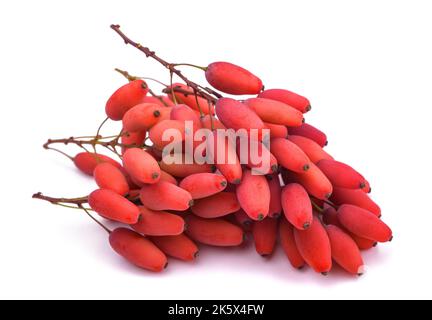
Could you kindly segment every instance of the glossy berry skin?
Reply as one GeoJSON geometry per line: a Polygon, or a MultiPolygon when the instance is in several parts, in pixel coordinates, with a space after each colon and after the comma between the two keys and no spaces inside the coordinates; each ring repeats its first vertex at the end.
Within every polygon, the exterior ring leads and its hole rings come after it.
{"type": "Polygon", "coordinates": [[[213,130],[221,129],[225,130],[226,128],[219,119],[215,118],[214,116],[206,115],[205,116],[200,118],[202,128],[205,128],[210,130],[215,129],[213,130]]]}
{"type": "Polygon", "coordinates": [[[332,207],[328,207],[322,212],[323,222],[327,225],[332,225],[336,226],[342,230],[350,236],[354,241],[357,245],[360,250],[368,250],[376,246],[377,242],[376,241],[360,237],[347,230],[344,227],[340,222],[339,220],[337,210],[332,207]]]}
{"type": "Polygon", "coordinates": [[[111,232],[109,238],[110,244],[114,251],[131,263],[141,268],[155,272],[161,272],[167,265],[167,259],[164,253],[154,245],[151,241],[137,233],[129,229],[123,228],[118,228],[111,232]]]}
{"type": "Polygon", "coordinates": [[[335,187],[339,187],[353,189],[362,189],[365,185],[365,178],[351,167],[344,163],[335,160],[323,159],[316,164],[319,168],[327,177],[335,187]]]}
{"type": "Polygon", "coordinates": [[[140,233],[144,235],[155,236],[161,236],[178,235],[182,233],[185,229],[185,225],[184,220],[180,216],[163,211],[157,211],[151,210],[143,206],[139,206],[140,213],[140,217],[139,221],[131,226],[135,231],[140,233]]]}
{"type": "Polygon", "coordinates": [[[73,161],[75,165],[79,170],[87,175],[92,176],[95,169],[98,164],[107,162],[113,165],[118,168],[120,168],[121,164],[109,157],[101,154],[97,154],[89,152],[78,153],[74,158],[73,161]]]}
{"type": "Polygon", "coordinates": [[[186,163],[185,159],[186,159],[184,154],[176,154],[174,163],[170,163],[168,156],[160,161],[160,168],[164,171],[175,177],[180,178],[184,178],[189,176],[193,174],[204,173],[211,173],[215,170],[213,166],[206,163],[202,164],[192,163],[186,163]]]}
{"type": "Polygon", "coordinates": [[[175,185],[178,185],[178,183],[177,179],[170,174],[162,170],[161,169],[161,174],[160,181],[165,181],[171,183],[175,185]]]}
{"type": "Polygon", "coordinates": [[[136,80],[132,81],[116,90],[108,100],[106,104],[105,110],[107,115],[110,119],[115,121],[122,120],[123,116],[128,110],[142,102],[142,101],[148,92],[148,87],[146,83],[142,80],[136,80]]]}
{"type": "Polygon", "coordinates": [[[225,62],[215,62],[207,66],[205,73],[205,76],[210,85],[219,90],[225,93],[236,95],[257,94],[263,89],[263,83],[259,78],[247,70],[231,63],[225,62]]]}
{"type": "Polygon", "coordinates": [[[132,178],[139,183],[145,183],[152,184],[158,182],[160,179],[160,168],[156,160],[148,153],[146,151],[139,148],[130,148],[124,153],[123,158],[123,162],[125,170],[129,173],[132,178]]]}
{"type": "Polygon", "coordinates": [[[333,188],[331,183],[325,175],[321,171],[317,166],[311,163],[309,168],[306,172],[300,173],[291,172],[287,171],[283,171],[282,175],[286,183],[289,182],[295,182],[301,184],[307,191],[311,195],[319,199],[324,200],[328,199],[331,195],[333,191],[333,188]]]}
{"type": "Polygon", "coordinates": [[[193,199],[199,199],[208,197],[218,193],[222,191],[226,188],[227,184],[226,179],[222,176],[217,174],[209,173],[199,173],[197,174],[193,174],[185,178],[181,181],[179,186],[190,193],[193,199]]]}
{"type": "Polygon", "coordinates": [[[126,132],[121,136],[120,141],[123,146],[122,147],[122,155],[129,148],[139,147],[143,146],[146,137],[147,131],[143,130],[145,131],[133,132],[126,132]]]}
{"type": "Polygon", "coordinates": [[[129,200],[118,194],[113,191],[104,189],[99,189],[94,191],[89,195],[88,200],[89,206],[97,213],[101,216],[105,218],[127,224],[133,224],[137,222],[140,216],[140,212],[137,206],[129,200]]]}
{"type": "Polygon", "coordinates": [[[290,183],[283,187],[281,195],[281,200],[283,211],[287,220],[296,228],[300,230],[308,229],[311,225],[313,220],[312,205],[309,196],[307,192],[302,185],[295,183],[290,183]]]}
{"type": "Polygon", "coordinates": [[[243,129],[248,130],[252,129],[256,129],[260,131],[266,127],[263,122],[255,112],[249,108],[244,104],[236,100],[229,98],[222,98],[217,101],[216,106],[216,113],[219,119],[227,128],[231,128],[235,130],[243,129]]]}
{"type": "Polygon", "coordinates": [[[207,141],[208,159],[211,163],[214,163],[216,167],[226,179],[229,183],[234,184],[239,184],[242,178],[242,167],[236,151],[236,146],[234,142],[222,135],[217,134],[217,132],[212,132],[208,137],[207,141]]]}
{"type": "Polygon", "coordinates": [[[150,237],[151,241],[163,252],[167,255],[174,258],[185,261],[193,261],[198,256],[199,250],[196,244],[184,234],[180,234],[173,236],[168,236],[150,237]]]}
{"type": "Polygon", "coordinates": [[[331,270],[332,266],[331,245],[327,233],[320,220],[315,216],[312,225],[306,230],[302,230],[294,229],[294,234],[297,247],[301,255],[308,265],[316,271],[316,272],[326,274],[331,270]]]}
{"type": "Polygon", "coordinates": [[[364,265],[359,248],[352,238],[342,230],[336,226],[332,225],[328,225],[326,228],[329,239],[330,240],[332,257],[336,263],[348,272],[355,275],[362,275],[364,272],[364,265]]]}
{"type": "Polygon", "coordinates": [[[321,160],[325,159],[329,160],[333,160],[332,156],[322,149],[322,147],[312,140],[302,136],[290,135],[289,134],[288,139],[288,140],[292,142],[302,149],[309,158],[315,164],[321,160]]]}
{"type": "Polygon", "coordinates": [[[171,108],[170,119],[184,122],[185,121],[192,121],[193,123],[194,131],[201,128],[201,121],[199,115],[191,108],[184,104],[178,104],[171,108]]]}
{"type": "Polygon", "coordinates": [[[161,109],[164,108],[157,104],[146,103],[142,103],[135,106],[128,110],[124,115],[122,121],[124,130],[128,132],[137,132],[141,131],[148,130],[158,122],[161,116],[161,109]]]}
{"type": "Polygon", "coordinates": [[[113,191],[121,195],[126,195],[129,191],[129,185],[127,180],[125,176],[119,168],[115,166],[110,163],[101,163],[96,166],[93,175],[98,186],[102,189],[108,189],[113,191]]]}
{"type": "Polygon", "coordinates": [[[265,128],[270,130],[270,137],[273,138],[286,138],[288,135],[288,131],[287,127],[283,125],[279,125],[266,122],[264,122],[265,128]]]}
{"type": "Polygon", "coordinates": [[[344,204],[338,208],[338,217],[340,222],[346,229],[355,234],[361,237],[379,242],[386,242],[391,241],[393,237],[391,229],[381,220],[374,214],[366,210],[356,206],[344,204]]]}
{"type": "Polygon", "coordinates": [[[293,267],[297,269],[302,269],[306,263],[299,251],[295,242],[294,233],[294,228],[285,218],[281,218],[279,225],[279,240],[284,251],[288,259],[293,267]]]}
{"type": "Polygon", "coordinates": [[[325,133],[311,125],[307,123],[303,123],[301,126],[297,127],[290,127],[288,130],[289,134],[292,135],[302,136],[312,140],[316,142],[319,146],[323,147],[327,145],[328,143],[327,137],[325,133]]]}
{"type": "Polygon", "coordinates": [[[277,101],[268,99],[260,98],[251,98],[244,101],[244,103],[250,108],[264,121],[270,123],[288,126],[293,127],[302,125],[304,120],[302,113],[296,109],[284,103],[277,101]]]}
{"type": "Polygon", "coordinates": [[[243,177],[241,183],[237,186],[236,190],[237,198],[239,202],[241,207],[247,214],[251,219],[258,221],[262,220],[269,214],[270,198],[270,189],[266,177],[261,175],[255,175],[249,170],[244,170],[243,177]]]}
{"type": "Polygon", "coordinates": [[[202,218],[215,218],[225,216],[236,211],[240,210],[240,205],[235,194],[230,192],[221,192],[206,198],[197,200],[196,200],[190,210],[196,215],[202,218]]]}
{"type": "Polygon", "coordinates": [[[311,110],[311,106],[309,100],[302,96],[288,90],[282,89],[270,89],[262,92],[257,96],[260,98],[264,98],[279,101],[284,103],[298,110],[303,113],[305,113],[311,110]]]}
{"type": "Polygon", "coordinates": [[[143,205],[149,209],[158,211],[163,210],[184,211],[188,209],[193,203],[192,197],[189,192],[171,183],[164,181],[159,181],[158,183],[143,186],[140,192],[140,198],[143,205]]]}
{"type": "Polygon", "coordinates": [[[191,239],[201,243],[213,246],[220,246],[224,247],[231,246],[238,246],[242,244],[244,236],[243,230],[239,227],[229,222],[219,218],[213,219],[205,219],[190,215],[186,217],[186,222],[188,226],[186,233],[191,239]]]}
{"type": "Polygon", "coordinates": [[[278,173],[273,173],[272,175],[268,176],[267,177],[269,187],[270,191],[269,217],[274,218],[278,217],[280,216],[282,212],[281,195],[282,189],[278,173]]]}
{"type": "Polygon", "coordinates": [[[175,120],[164,120],[159,122],[150,129],[149,134],[149,138],[153,143],[155,148],[162,151],[164,147],[171,143],[180,143],[185,140],[185,123],[181,121],[175,120]],[[170,130],[171,128],[171,132],[166,130],[170,130]]]}
{"type": "Polygon", "coordinates": [[[381,210],[379,206],[362,190],[358,189],[348,189],[344,188],[334,187],[332,195],[330,200],[337,205],[349,204],[357,206],[369,211],[376,215],[376,216],[381,217],[381,210]]]}
{"type": "Polygon", "coordinates": [[[268,256],[272,254],[274,250],[276,242],[277,237],[278,223],[278,219],[274,219],[268,217],[263,220],[254,222],[252,228],[252,233],[257,253],[264,257],[264,256],[268,256]]]}
{"type": "Polygon", "coordinates": [[[287,169],[295,172],[302,173],[310,169],[311,161],[307,156],[297,145],[286,139],[280,138],[275,138],[270,140],[270,149],[271,153],[275,156],[279,164],[283,167],[287,169]]]}

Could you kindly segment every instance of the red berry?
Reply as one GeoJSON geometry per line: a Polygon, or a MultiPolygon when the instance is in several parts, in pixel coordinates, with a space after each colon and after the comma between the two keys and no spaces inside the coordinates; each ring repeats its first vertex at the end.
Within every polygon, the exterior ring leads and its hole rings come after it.
{"type": "Polygon", "coordinates": [[[100,189],[108,189],[113,191],[121,195],[126,195],[129,191],[129,185],[127,180],[125,176],[119,168],[109,163],[101,163],[96,166],[93,174],[96,182],[100,189]]]}
{"type": "Polygon", "coordinates": [[[111,232],[109,239],[111,247],[120,255],[130,262],[141,268],[156,272],[162,271],[167,265],[167,259],[164,253],[160,250],[149,240],[137,233],[129,229],[123,228],[118,228],[111,232]]]}
{"type": "Polygon", "coordinates": [[[289,134],[288,139],[289,140],[295,144],[304,151],[304,152],[309,158],[315,164],[321,160],[325,159],[329,160],[333,160],[333,157],[323,150],[321,146],[320,146],[314,141],[302,136],[290,135],[289,134]]]}
{"type": "Polygon", "coordinates": [[[186,233],[190,238],[201,243],[214,246],[239,246],[243,241],[244,234],[241,228],[222,219],[204,219],[191,215],[186,217],[186,222],[188,226],[186,233]]]}
{"type": "Polygon", "coordinates": [[[270,149],[271,153],[275,156],[279,164],[285,168],[289,170],[297,172],[302,173],[308,170],[311,166],[311,162],[305,153],[296,145],[290,141],[286,139],[280,138],[275,138],[270,140],[270,149]]]}
{"type": "Polygon", "coordinates": [[[294,228],[286,219],[282,217],[279,224],[279,236],[280,242],[285,253],[292,266],[297,269],[304,268],[305,262],[299,251],[295,242],[294,233],[294,228]]]}
{"type": "Polygon", "coordinates": [[[107,162],[119,168],[122,166],[118,162],[107,156],[100,154],[93,153],[89,152],[83,152],[76,155],[73,160],[76,167],[82,172],[88,175],[92,176],[95,168],[98,164],[107,162]]]}
{"type": "Polygon", "coordinates": [[[167,255],[171,257],[185,261],[192,261],[198,256],[199,250],[195,243],[183,234],[173,236],[167,236],[151,237],[151,241],[163,252],[167,255]]]}
{"type": "Polygon", "coordinates": [[[262,256],[267,256],[273,253],[277,238],[278,220],[268,217],[261,221],[254,221],[252,229],[252,233],[255,245],[255,248],[258,254],[262,256]]]}
{"type": "Polygon", "coordinates": [[[194,206],[192,206],[191,211],[196,215],[203,218],[215,218],[225,216],[231,213],[237,212],[240,208],[239,203],[235,194],[230,192],[220,192],[204,199],[200,199],[195,201],[194,206]]]}
{"type": "Polygon", "coordinates": [[[311,107],[310,103],[308,99],[293,92],[287,90],[281,89],[270,89],[262,92],[257,96],[260,98],[264,98],[279,101],[284,103],[290,106],[295,108],[303,113],[310,111],[311,107]]]}
{"type": "Polygon", "coordinates": [[[88,202],[91,208],[97,213],[103,217],[109,219],[127,224],[133,224],[137,222],[140,215],[140,212],[137,206],[130,201],[118,194],[113,191],[105,189],[99,189],[94,191],[90,194],[88,198],[88,202]]]}
{"type": "Polygon", "coordinates": [[[298,127],[290,127],[288,131],[290,135],[294,135],[301,136],[308,138],[314,141],[319,145],[322,147],[326,146],[328,142],[327,140],[327,136],[323,132],[309,124],[305,123],[298,127]]]}
{"type": "Polygon", "coordinates": [[[265,176],[259,175],[255,175],[249,170],[245,170],[243,176],[241,183],[237,187],[236,192],[238,200],[242,209],[254,220],[262,220],[269,214],[270,198],[270,189],[267,180],[265,176]]]}
{"type": "Polygon", "coordinates": [[[269,217],[275,218],[280,216],[282,212],[281,195],[282,189],[278,173],[275,173],[270,176],[267,176],[268,183],[270,190],[270,198],[269,213],[269,217]]]}
{"type": "Polygon", "coordinates": [[[205,74],[207,81],[215,88],[225,93],[237,95],[253,94],[257,94],[262,90],[263,86],[262,81],[257,77],[247,70],[236,65],[226,62],[214,62],[207,67],[205,74]]]}
{"type": "Polygon", "coordinates": [[[128,132],[139,132],[144,130],[148,130],[158,122],[161,116],[161,109],[164,108],[157,104],[146,103],[142,103],[133,107],[126,112],[123,117],[122,121],[124,130],[128,132]]]}
{"type": "Polygon", "coordinates": [[[140,217],[139,221],[131,226],[135,231],[140,233],[144,235],[155,236],[161,236],[178,235],[184,232],[185,226],[184,220],[180,216],[163,211],[157,211],[151,210],[143,206],[139,206],[140,213],[140,217]]]}
{"type": "Polygon", "coordinates": [[[301,255],[306,262],[311,267],[317,272],[327,274],[331,270],[332,266],[331,247],[329,238],[325,229],[318,218],[315,216],[311,227],[306,230],[302,230],[294,229],[294,234],[297,247],[301,255]]]}
{"type": "Polygon", "coordinates": [[[294,183],[290,183],[285,186],[282,190],[281,199],[283,209],[285,216],[290,223],[299,230],[303,230],[308,229],[311,225],[313,220],[312,207],[308,194],[304,188],[300,184],[294,183]]]}
{"type": "Polygon", "coordinates": [[[362,175],[346,164],[334,160],[324,159],[316,163],[319,168],[327,177],[335,187],[340,187],[344,188],[357,189],[365,187],[365,179],[362,175]]]}
{"type": "Polygon", "coordinates": [[[379,206],[362,190],[356,189],[348,189],[344,188],[334,187],[332,195],[330,200],[337,205],[348,204],[354,205],[360,207],[373,213],[379,217],[381,216],[381,210],[379,206]]]}
{"type": "Polygon", "coordinates": [[[140,193],[140,199],[144,206],[150,209],[158,211],[162,210],[166,210],[183,211],[188,209],[193,203],[190,193],[183,189],[171,183],[164,181],[160,181],[157,183],[143,186],[140,193]]]}
{"type": "Polygon", "coordinates": [[[143,150],[138,148],[130,148],[124,153],[123,157],[123,161],[124,167],[131,177],[139,183],[150,183],[150,184],[158,182],[160,178],[160,170],[159,166],[157,162],[150,154],[143,150]]]}
{"type": "Polygon", "coordinates": [[[180,184],[180,187],[184,189],[190,193],[193,199],[198,199],[205,198],[220,192],[226,188],[227,184],[226,179],[222,176],[217,174],[209,173],[199,173],[197,174],[193,174],[183,179],[180,184]]]}
{"type": "Polygon", "coordinates": [[[142,102],[142,101],[148,92],[148,87],[146,83],[142,80],[135,80],[121,87],[113,93],[111,97],[107,100],[105,111],[109,118],[117,121],[122,119],[124,115],[128,110],[142,102]]]}

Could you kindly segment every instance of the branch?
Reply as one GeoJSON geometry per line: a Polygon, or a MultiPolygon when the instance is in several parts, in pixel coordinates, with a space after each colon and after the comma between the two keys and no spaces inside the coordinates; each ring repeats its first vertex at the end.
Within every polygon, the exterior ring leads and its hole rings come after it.
{"type": "Polygon", "coordinates": [[[151,58],[155,60],[161,64],[172,73],[176,74],[182,80],[198,94],[202,97],[206,99],[214,102],[216,99],[210,94],[212,94],[218,98],[223,97],[218,93],[209,88],[203,88],[205,91],[201,90],[202,87],[200,86],[183,75],[181,71],[175,68],[174,64],[168,62],[156,55],[156,53],[148,48],[143,46],[139,43],[135,42],[130,39],[120,30],[120,26],[112,24],[111,27],[124,41],[126,45],[131,45],[139,50],[145,54],[147,58],[151,58]]]}

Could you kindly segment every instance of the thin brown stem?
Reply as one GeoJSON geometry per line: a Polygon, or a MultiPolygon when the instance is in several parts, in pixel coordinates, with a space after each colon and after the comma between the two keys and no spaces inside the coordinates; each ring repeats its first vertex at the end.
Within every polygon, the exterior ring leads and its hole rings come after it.
{"type": "Polygon", "coordinates": [[[124,41],[126,45],[127,44],[131,45],[139,50],[144,53],[146,57],[154,59],[166,68],[171,72],[175,74],[187,84],[188,86],[197,91],[198,94],[204,98],[214,100],[213,96],[207,92],[200,89],[200,86],[183,75],[181,71],[176,68],[174,64],[172,64],[157,56],[155,52],[144,46],[139,43],[133,41],[129,38],[120,30],[120,26],[112,24],[111,27],[124,41]]]}
{"type": "Polygon", "coordinates": [[[76,198],[57,198],[43,195],[40,191],[37,193],[33,194],[32,198],[34,199],[38,199],[46,201],[51,203],[52,204],[60,204],[58,203],[66,204],[70,204],[81,205],[85,203],[88,203],[88,196],[76,198]]]}
{"type": "Polygon", "coordinates": [[[78,207],[83,210],[84,210],[87,215],[95,222],[101,227],[102,227],[109,235],[112,231],[109,229],[103,224],[89,213],[89,211],[80,204],[79,203],[78,207]]]}

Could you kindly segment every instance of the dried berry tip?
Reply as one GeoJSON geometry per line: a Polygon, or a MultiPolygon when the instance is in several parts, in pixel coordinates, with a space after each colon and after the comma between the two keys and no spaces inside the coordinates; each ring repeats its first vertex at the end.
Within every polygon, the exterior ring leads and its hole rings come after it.
{"type": "Polygon", "coordinates": [[[189,201],[189,207],[192,207],[194,204],[194,200],[193,199],[189,201]]]}
{"type": "Polygon", "coordinates": [[[157,110],[153,112],[153,114],[155,117],[159,117],[160,116],[160,112],[161,111],[157,110]]]}
{"type": "Polygon", "coordinates": [[[305,171],[309,170],[310,166],[311,165],[307,164],[303,166],[303,170],[305,171]]]}
{"type": "Polygon", "coordinates": [[[241,183],[241,179],[235,179],[233,182],[233,184],[237,185],[241,183]]]}
{"type": "Polygon", "coordinates": [[[156,173],[156,172],[152,174],[152,179],[157,179],[159,177],[159,173],[156,173]]]}
{"type": "Polygon", "coordinates": [[[303,225],[303,227],[305,230],[309,228],[311,224],[309,222],[305,222],[303,225]]]}
{"type": "Polygon", "coordinates": [[[258,217],[258,221],[262,221],[264,219],[264,215],[262,214],[258,214],[257,219],[258,217]]]}

